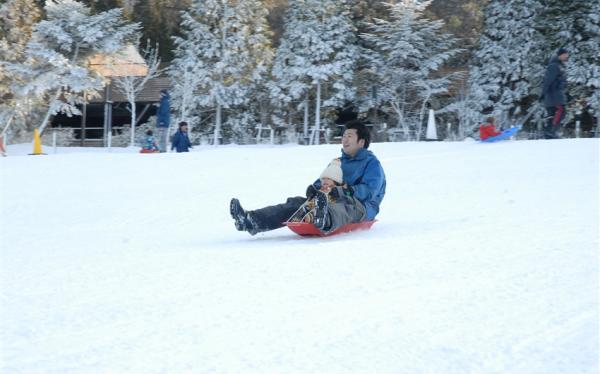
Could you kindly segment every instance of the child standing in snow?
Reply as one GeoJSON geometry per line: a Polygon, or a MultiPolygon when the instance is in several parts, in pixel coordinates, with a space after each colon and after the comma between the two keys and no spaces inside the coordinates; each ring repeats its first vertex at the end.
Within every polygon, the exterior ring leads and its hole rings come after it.
{"type": "Polygon", "coordinates": [[[160,152],[160,150],[158,146],[155,138],[153,134],[152,130],[147,130],[146,135],[146,142],[141,152],[144,153],[156,153],[160,152]]]}
{"type": "Polygon", "coordinates": [[[480,139],[483,140],[499,135],[501,132],[496,129],[494,123],[495,120],[494,117],[489,117],[486,119],[486,123],[480,125],[480,139]]]}
{"type": "Polygon", "coordinates": [[[187,122],[183,121],[179,123],[179,128],[177,132],[173,135],[171,150],[175,149],[178,153],[183,152],[189,152],[189,150],[192,146],[188,134],[188,126],[187,122]]]}

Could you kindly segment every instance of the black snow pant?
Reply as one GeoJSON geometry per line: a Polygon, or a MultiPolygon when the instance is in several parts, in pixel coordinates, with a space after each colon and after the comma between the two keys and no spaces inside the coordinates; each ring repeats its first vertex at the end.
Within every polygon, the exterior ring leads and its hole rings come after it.
{"type": "MultiPolygon", "coordinates": [[[[280,204],[266,207],[248,212],[251,216],[256,232],[261,232],[273,230],[283,227],[285,222],[306,202],[306,198],[301,196],[287,198],[287,202],[280,204]]],[[[348,223],[356,223],[366,220],[366,210],[363,204],[359,200],[354,197],[345,196],[342,191],[341,187],[335,187],[339,189],[339,197],[337,201],[331,202],[328,206],[328,213],[330,217],[330,224],[326,231],[332,231],[348,223]]]]}
{"type": "Polygon", "coordinates": [[[287,221],[302,205],[306,200],[306,198],[301,196],[289,197],[285,203],[266,207],[248,212],[251,216],[257,232],[261,232],[268,231],[280,228],[284,226],[283,223],[287,221]]]}

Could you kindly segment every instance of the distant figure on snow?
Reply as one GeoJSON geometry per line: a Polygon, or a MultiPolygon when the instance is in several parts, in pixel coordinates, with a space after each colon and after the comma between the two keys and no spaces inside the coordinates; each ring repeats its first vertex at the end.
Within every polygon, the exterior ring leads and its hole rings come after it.
{"type": "Polygon", "coordinates": [[[323,176],[344,185],[327,186],[330,182],[320,179],[309,185],[306,191],[306,197],[301,196],[291,197],[284,203],[251,211],[247,211],[243,209],[238,199],[233,198],[230,203],[230,213],[235,222],[236,228],[240,231],[246,231],[253,235],[283,227],[285,222],[298,212],[308,200],[316,199],[312,222],[321,232],[328,233],[348,223],[354,223],[373,220],[378,213],[380,204],[385,194],[386,186],[386,178],[382,167],[376,156],[368,149],[370,142],[370,134],[368,128],[361,122],[357,120],[347,123],[342,139],[341,169],[343,172],[341,182],[337,171],[336,162],[332,162],[323,176]],[[347,211],[342,213],[338,211],[339,204],[329,204],[330,198],[334,201],[342,202],[347,211]]]}
{"type": "Polygon", "coordinates": [[[557,132],[560,128],[561,122],[564,117],[565,107],[567,101],[567,97],[565,92],[567,83],[565,69],[565,65],[569,57],[568,51],[564,48],[560,48],[556,56],[552,58],[548,66],[544,77],[540,101],[543,101],[546,108],[548,117],[547,122],[544,126],[544,137],[547,139],[555,139],[558,137],[557,132]]]}
{"type": "Polygon", "coordinates": [[[167,148],[167,143],[168,131],[170,124],[170,96],[167,90],[164,89],[160,91],[160,102],[159,107],[157,111],[157,132],[160,152],[166,152],[167,148]]]}
{"type": "Polygon", "coordinates": [[[153,131],[151,130],[147,130],[146,133],[146,137],[145,144],[141,152],[142,153],[155,153],[160,152],[160,150],[155,138],[153,135],[153,131]]]}
{"type": "Polygon", "coordinates": [[[173,136],[172,145],[171,150],[176,149],[177,153],[184,152],[189,152],[189,148],[192,148],[192,145],[189,139],[188,134],[188,123],[183,121],[179,123],[179,128],[177,132],[173,136]]]}
{"type": "Polygon", "coordinates": [[[494,122],[495,122],[495,118],[493,117],[487,117],[486,121],[487,122],[480,125],[480,139],[483,140],[487,139],[491,137],[494,137],[501,134],[501,132],[496,129],[494,122]]]}

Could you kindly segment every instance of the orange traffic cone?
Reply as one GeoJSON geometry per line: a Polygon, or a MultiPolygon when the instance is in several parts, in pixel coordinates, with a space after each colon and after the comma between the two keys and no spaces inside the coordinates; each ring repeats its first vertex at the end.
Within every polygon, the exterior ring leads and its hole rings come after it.
{"type": "Polygon", "coordinates": [[[33,153],[29,155],[44,155],[44,153],[42,151],[41,141],[38,129],[34,129],[34,139],[33,144],[34,142],[33,153]]]}

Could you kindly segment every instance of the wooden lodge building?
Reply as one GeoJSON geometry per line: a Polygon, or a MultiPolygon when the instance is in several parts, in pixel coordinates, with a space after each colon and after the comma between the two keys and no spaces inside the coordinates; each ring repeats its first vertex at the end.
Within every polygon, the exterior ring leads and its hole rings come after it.
{"type": "MultiPolygon", "coordinates": [[[[67,115],[60,113],[54,116],[51,123],[53,128],[72,128],[75,139],[75,146],[107,146],[108,140],[108,134],[117,135],[125,128],[130,128],[131,117],[128,101],[124,93],[117,89],[114,84],[109,83],[99,95],[89,99],[87,104],[80,107],[81,115],[68,117],[67,115]]],[[[128,76],[146,76],[148,68],[144,60],[133,46],[129,46],[118,55],[110,57],[102,56],[95,56],[90,61],[90,68],[106,78],[128,76]]],[[[165,89],[170,89],[170,80],[166,77],[157,77],[149,80],[136,97],[136,126],[148,122],[149,118],[155,115],[160,101],[160,90],[165,89]]]]}

